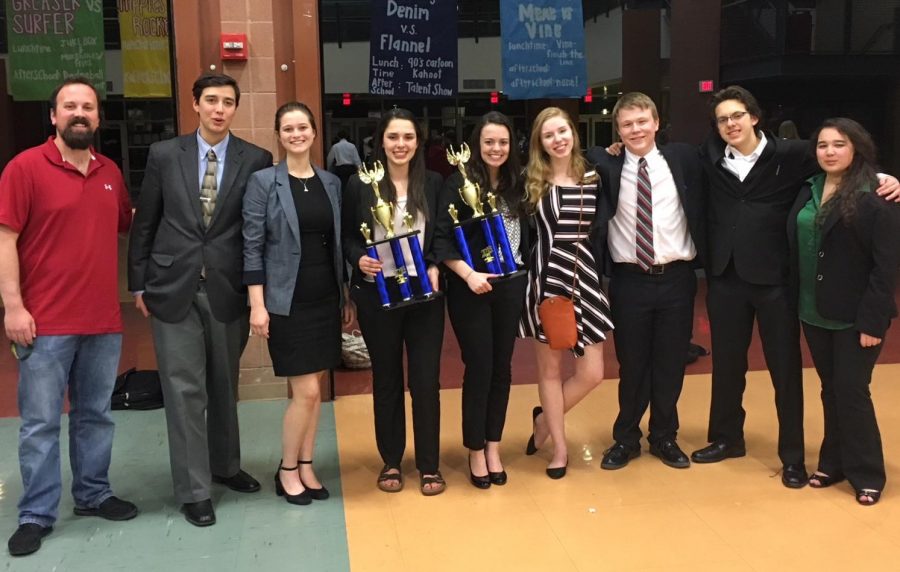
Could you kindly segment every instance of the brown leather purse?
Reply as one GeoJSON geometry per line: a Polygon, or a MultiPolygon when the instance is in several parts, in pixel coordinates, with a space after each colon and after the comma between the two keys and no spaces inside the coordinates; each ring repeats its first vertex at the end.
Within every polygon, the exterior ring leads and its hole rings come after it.
{"type": "MultiPolygon", "coordinates": [[[[551,349],[556,350],[573,349],[577,343],[578,334],[574,304],[572,298],[565,296],[553,296],[543,300],[538,306],[538,316],[545,336],[551,349]]],[[[579,253],[576,240],[576,249],[572,289],[573,297],[578,279],[578,259],[579,253]]],[[[583,212],[583,184],[581,190],[581,203],[579,211],[579,221],[576,232],[580,232],[583,212]]]]}

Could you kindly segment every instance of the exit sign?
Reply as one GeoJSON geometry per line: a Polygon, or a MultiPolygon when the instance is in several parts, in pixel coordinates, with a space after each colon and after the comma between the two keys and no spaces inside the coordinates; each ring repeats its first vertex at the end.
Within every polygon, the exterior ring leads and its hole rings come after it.
{"type": "Polygon", "coordinates": [[[714,91],[714,80],[702,80],[698,82],[699,86],[699,93],[709,93],[714,91]]]}

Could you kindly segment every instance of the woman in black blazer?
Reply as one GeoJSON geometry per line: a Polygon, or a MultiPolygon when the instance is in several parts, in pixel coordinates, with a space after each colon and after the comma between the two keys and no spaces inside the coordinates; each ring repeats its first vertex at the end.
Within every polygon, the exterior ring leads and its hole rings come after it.
{"type": "MultiPolygon", "coordinates": [[[[462,411],[463,443],[469,450],[470,481],[475,487],[483,489],[507,483],[507,476],[500,458],[499,446],[505,422],[511,382],[511,363],[518,323],[523,305],[526,282],[524,274],[494,282],[480,253],[487,246],[480,224],[468,224],[463,227],[474,268],[464,261],[454,235],[454,223],[448,209],[451,203],[456,207],[458,220],[466,221],[474,214],[461,198],[458,190],[464,185],[462,171],[449,176],[444,186],[438,210],[434,244],[435,257],[449,269],[447,281],[448,312],[461,349],[465,370],[462,389],[462,411]]],[[[501,212],[517,267],[523,268],[529,253],[528,219],[524,216],[524,188],[521,181],[521,167],[513,139],[514,130],[511,121],[504,114],[494,111],[483,116],[471,134],[471,160],[463,167],[469,179],[479,186],[484,213],[492,212],[486,197],[489,191],[497,197],[497,208],[501,212]]]]}
{"type": "Polygon", "coordinates": [[[811,177],[801,190],[788,221],[788,235],[792,252],[792,282],[797,294],[799,315],[815,366],[821,380],[825,427],[817,471],[809,479],[810,487],[823,488],[848,478],[855,491],[858,504],[872,505],[878,502],[886,480],[881,440],[869,389],[873,369],[892,318],[897,315],[894,295],[900,252],[896,247],[896,238],[900,232],[900,206],[883,199],[871,191],[877,187],[875,172],[875,146],[869,134],[854,120],[839,118],[826,120],[814,136],[817,160],[824,173],[811,177]]]}
{"type": "MultiPolygon", "coordinates": [[[[373,394],[376,442],[384,464],[377,482],[379,488],[386,492],[397,492],[404,486],[400,469],[405,446],[404,370],[402,360],[404,346],[407,354],[408,382],[412,402],[416,465],[420,473],[420,491],[427,496],[440,494],[447,486],[439,470],[439,433],[440,419],[439,384],[440,358],[444,324],[444,308],[442,298],[389,310],[383,310],[373,278],[379,271],[383,272],[393,300],[399,300],[394,266],[389,244],[377,246],[380,260],[367,256],[366,244],[360,229],[362,222],[367,225],[375,242],[385,237],[384,229],[374,223],[370,208],[376,204],[373,188],[354,175],[349,180],[344,202],[343,223],[344,255],[353,269],[351,297],[357,304],[360,327],[371,357],[373,370],[373,394]]],[[[432,250],[438,196],[442,183],[441,176],[425,169],[422,129],[411,112],[396,108],[384,113],[376,130],[374,156],[385,167],[385,178],[378,184],[383,201],[394,203],[394,227],[398,233],[406,231],[400,220],[407,212],[414,217],[413,228],[423,231],[419,235],[432,289],[437,292],[439,273],[432,250]]],[[[411,277],[416,273],[405,238],[402,242],[411,277]]],[[[420,286],[415,278],[408,280],[415,292],[420,286]]]]}
{"type": "Polygon", "coordinates": [[[290,503],[301,505],[328,498],[329,494],[314,474],[312,464],[321,399],[320,383],[327,370],[336,367],[340,360],[342,306],[344,325],[351,323],[355,315],[353,304],[346,300],[340,234],[340,181],[336,176],[311,164],[310,151],[317,134],[314,116],[307,106],[298,102],[289,102],[276,111],[275,128],[279,142],[286,152],[286,159],[275,166],[254,173],[249,180],[243,201],[244,282],[248,287],[251,308],[250,323],[253,334],[267,338],[275,375],[287,377],[292,391],[292,398],[283,416],[282,461],[275,475],[276,492],[290,503]]]}

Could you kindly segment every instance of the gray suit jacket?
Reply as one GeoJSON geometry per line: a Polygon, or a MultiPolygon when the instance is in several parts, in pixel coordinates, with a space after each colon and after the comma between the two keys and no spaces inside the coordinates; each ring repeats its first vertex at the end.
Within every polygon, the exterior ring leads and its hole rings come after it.
{"type": "MultiPolygon", "coordinates": [[[[244,270],[244,283],[248,285],[264,284],[264,295],[267,312],[279,315],[289,316],[301,259],[300,231],[296,208],[291,191],[286,160],[277,165],[254,173],[248,182],[243,204],[244,270]]],[[[323,183],[332,207],[334,229],[333,250],[335,278],[342,297],[343,265],[341,242],[341,186],[338,177],[314,166],[314,170],[323,183]]]]}
{"type": "Polygon", "coordinates": [[[179,322],[187,316],[201,279],[201,268],[206,271],[206,290],[213,315],[221,322],[232,322],[246,312],[246,290],[241,281],[242,260],[241,211],[246,183],[251,174],[272,164],[272,154],[231,134],[227,150],[224,169],[213,216],[208,228],[203,224],[200,199],[197,135],[195,131],[172,139],[155,143],[151,147],[131,232],[128,261],[128,282],[130,291],[144,291],[143,299],[149,311],[160,320],[172,323],[179,322]]]}

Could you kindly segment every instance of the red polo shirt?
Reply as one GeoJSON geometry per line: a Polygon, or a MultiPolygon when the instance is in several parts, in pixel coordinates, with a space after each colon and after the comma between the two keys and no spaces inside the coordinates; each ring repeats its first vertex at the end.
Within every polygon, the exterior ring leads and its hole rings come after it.
{"type": "Polygon", "coordinates": [[[73,165],[64,162],[52,136],[45,144],[27,150],[16,156],[5,168],[0,176],[0,223],[19,233],[17,245],[20,271],[20,283],[24,305],[34,318],[38,335],[100,334],[122,332],[122,327],[118,294],[118,234],[126,232],[131,224],[131,207],[121,172],[111,160],[94,152],[86,175],[82,175],[73,165]]]}

